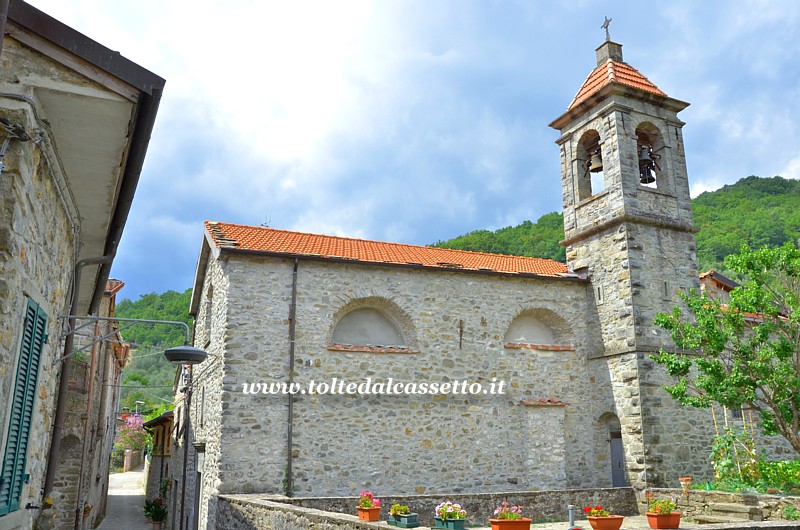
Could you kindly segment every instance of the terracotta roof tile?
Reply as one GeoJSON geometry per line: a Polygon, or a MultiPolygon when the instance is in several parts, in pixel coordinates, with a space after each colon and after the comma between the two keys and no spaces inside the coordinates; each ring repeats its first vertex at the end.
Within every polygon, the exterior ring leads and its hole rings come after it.
{"type": "Polygon", "coordinates": [[[574,107],[591,96],[605,86],[612,83],[617,83],[649,92],[657,95],[666,96],[666,94],[650,81],[636,69],[625,63],[616,61],[609,59],[606,63],[599,66],[591,72],[569,106],[568,110],[574,107]]]}
{"type": "Polygon", "coordinates": [[[393,243],[287,231],[270,228],[206,221],[205,226],[217,247],[223,249],[237,249],[257,252],[349,260],[360,262],[411,265],[451,270],[491,271],[510,274],[523,274],[559,278],[569,275],[565,264],[547,259],[493,254],[393,243]]]}

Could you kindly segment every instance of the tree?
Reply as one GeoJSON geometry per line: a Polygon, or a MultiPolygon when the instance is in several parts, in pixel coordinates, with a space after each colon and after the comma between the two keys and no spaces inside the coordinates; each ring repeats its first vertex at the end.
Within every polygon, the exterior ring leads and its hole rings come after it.
{"type": "Polygon", "coordinates": [[[684,352],[670,353],[661,350],[652,360],[664,366],[669,374],[677,380],[674,385],[665,387],[671,396],[684,406],[707,407],[717,404],[732,407],[750,407],[759,412],[764,433],[782,435],[796,452],[800,453],[800,335],[800,250],[790,242],[781,247],[753,250],[744,244],[739,254],[730,255],[725,260],[726,267],[741,275],[743,284],[731,292],[728,303],[693,292],[680,298],[685,301],[689,315],[676,306],[671,314],[659,313],[655,320],[656,324],[670,331],[673,341],[684,352]]]}

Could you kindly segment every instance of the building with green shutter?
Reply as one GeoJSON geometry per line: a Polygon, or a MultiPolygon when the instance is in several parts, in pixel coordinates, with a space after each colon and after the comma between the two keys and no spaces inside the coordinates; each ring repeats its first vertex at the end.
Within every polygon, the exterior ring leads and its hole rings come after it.
{"type": "MultiPolygon", "coordinates": [[[[65,314],[96,314],[106,291],[109,273],[138,182],[164,84],[164,80],[24,2],[9,0],[0,3],[0,22],[3,38],[0,54],[0,284],[0,412],[0,529],[32,528],[46,495],[67,498],[61,492],[78,486],[59,480],[59,467],[75,464],[62,456],[71,443],[65,423],[72,358],[64,360],[65,314]]],[[[79,498],[55,507],[68,513],[69,529],[86,502],[79,498]]]]}

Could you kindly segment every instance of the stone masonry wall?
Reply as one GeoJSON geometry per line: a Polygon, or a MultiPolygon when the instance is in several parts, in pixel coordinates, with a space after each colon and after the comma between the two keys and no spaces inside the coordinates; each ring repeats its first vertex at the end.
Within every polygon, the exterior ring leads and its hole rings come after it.
{"type": "MultiPolygon", "coordinates": [[[[507,396],[388,396],[300,395],[294,397],[293,473],[295,494],[347,494],[376,486],[391,494],[472,491],[522,490],[565,486],[601,486],[610,486],[609,467],[597,466],[596,440],[584,429],[616,411],[606,361],[597,358],[596,317],[586,300],[587,288],[582,283],[368,267],[301,261],[299,266],[295,380],[302,385],[324,380],[361,382],[366,378],[412,382],[464,379],[488,384],[493,377],[507,382],[507,396]],[[417,354],[340,351],[327,348],[337,313],[350,302],[367,298],[389,301],[410,324],[406,338],[417,354]],[[560,350],[506,349],[501,339],[516,315],[529,309],[560,316],[568,325],[570,349],[560,350]],[[554,396],[567,404],[558,412],[547,407],[521,406],[520,401],[554,396]],[[463,336],[457,325],[464,320],[463,336]]],[[[210,262],[207,284],[213,283],[213,299],[227,291],[227,315],[214,329],[224,328],[224,366],[218,358],[196,385],[206,388],[206,419],[216,370],[224,368],[221,430],[224,446],[217,472],[207,460],[208,481],[221,492],[280,492],[285,491],[287,395],[244,395],[243,384],[285,381],[287,376],[288,319],[293,262],[286,260],[234,257],[210,262]]],[[[204,303],[201,299],[196,337],[202,337],[204,303]]],[[[211,443],[214,428],[197,431],[199,438],[211,443]]],[[[210,348],[216,349],[213,330],[210,348]]]]}
{"type": "MultiPolygon", "coordinates": [[[[30,473],[30,481],[23,487],[21,506],[29,502],[38,505],[45,472],[53,405],[58,383],[58,358],[62,352],[59,337],[61,328],[58,316],[66,313],[70,273],[75,260],[73,235],[52,177],[37,145],[32,142],[12,142],[4,159],[5,168],[0,179],[0,395],[9,396],[15,379],[21,339],[20,333],[28,296],[41,307],[48,316],[47,330],[49,340],[42,351],[33,417],[28,446],[26,473],[30,473]]],[[[35,125],[27,105],[4,101],[0,114],[4,118],[32,129],[35,125]]],[[[0,529],[31,526],[35,511],[21,509],[0,518],[0,529]]],[[[0,408],[0,425],[4,426],[0,434],[0,447],[5,447],[8,406],[0,408]]],[[[4,68],[0,69],[0,82],[7,82],[11,73],[4,59],[4,68]]],[[[7,59],[7,47],[3,56],[7,59]]]]}
{"type": "MultiPolygon", "coordinates": [[[[677,510],[682,512],[683,516],[690,520],[695,516],[710,513],[713,505],[718,504],[729,505],[734,504],[751,507],[757,505],[760,509],[761,521],[776,521],[785,520],[784,507],[792,507],[800,512],[800,497],[794,496],[764,495],[698,490],[690,490],[687,498],[682,489],[676,488],[652,489],[653,499],[671,498],[678,504],[677,510]]],[[[646,504],[641,504],[642,513],[646,510],[646,504]]],[[[795,528],[800,527],[799,523],[795,522],[795,528]]]]}
{"type": "MultiPolygon", "coordinates": [[[[185,509],[198,517],[201,522],[200,528],[215,528],[217,511],[216,504],[220,486],[221,457],[222,453],[221,438],[230,436],[228,443],[233,447],[239,443],[239,430],[248,426],[247,418],[239,425],[224,426],[222,422],[223,411],[228,409],[228,405],[223,403],[230,393],[222,386],[228,382],[223,370],[228,361],[224,356],[224,346],[231,338],[228,328],[237,326],[236,322],[228,322],[227,303],[229,284],[224,261],[210,260],[206,269],[207,280],[195,320],[194,335],[195,346],[205,349],[210,354],[205,362],[194,367],[193,404],[190,412],[189,437],[189,461],[190,471],[187,476],[185,509]],[[196,472],[194,464],[198,457],[193,444],[203,444],[205,449],[202,473],[200,512],[193,513],[196,472]]],[[[176,425],[173,434],[173,447],[170,462],[170,475],[173,480],[173,493],[179,500],[182,495],[181,474],[184,459],[183,438],[176,425]]],[[[184,394],[179,392],[176,401],[175,418],[184,418],[183,405],[184,394]]],[[[179,513],[179,504],[175,503],[171,508],[170,520],[179,513]]],[[[260,465],[260,459],[253,459],[249,466],[260,465]]],[[[256,448],[251,447],[250,451],[255,454],[256,448]]],[[[237,345],[237,339],[233,338],[233,345],[237,345]]]]}
{"type": "MultiPolygon", "coordinates": [[[[419,521],[424,525],[434,526],[433,514],[435,506],[446,500],[458,503],[467,511],[467,525],[488,526],[488,518],[502,501],[524,506],[526,516],[539,520],[546,519],[568,521],[567,507],[571,504],[576,507],[576,518],[582,518],[581,507],[589,504],[594,505],[601,504],[616,514],[633,515],[637,513],[636,496],[631,488],[614,488],[609,489],[585,489],[567,490],[498,492],[489,494],[429,495],[389,496],[381,497],[383,507],[382,519],[386,518],[390,505],[396,503],[408,505],[411,511],[419,514],[419,521]]],[[[290,511],[279,504],[286,503],[294,510],[302,508],[348,521],[355,519],[357,497],[297,498],[258,495],[222,495],[221,505],[229,504],[222,511],[229,511],[235,504],[239,513],[259,514],[258,519],[250,519],[257,524],[251,528],[270,528],[266,514],[272,510],[290,511]]]]}

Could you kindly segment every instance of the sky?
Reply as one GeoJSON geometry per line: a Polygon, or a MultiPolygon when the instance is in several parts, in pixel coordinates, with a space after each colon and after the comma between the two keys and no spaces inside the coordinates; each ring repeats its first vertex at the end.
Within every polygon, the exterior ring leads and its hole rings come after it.
{"type": "Polygon", "coordinates": [[[609,16],[611,39],[623,45],[624,59],[670,96],[691,103],[681,114],[692,196],[750,176],[800,178],[800,10],[795,1],[649,1],[371,0],[367,1],[207,0],[28,0],[33,5],[167,80],[139,186],[111,275],[127,284],[119,296],[135,300],[144,294],[191,288],[206,220],[269,226],[273,228],[424,245],[479,229],[494,230],[562,210],[557,132],[547,125],[563,113],[595,64],[595,50],[605,39],[602,21],[609,16]]]}

